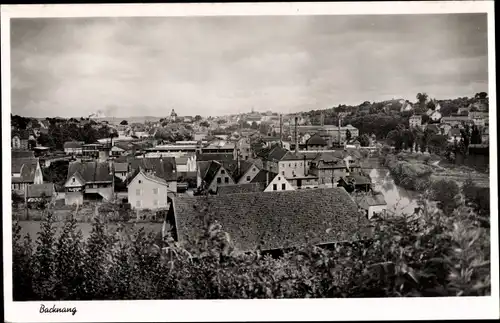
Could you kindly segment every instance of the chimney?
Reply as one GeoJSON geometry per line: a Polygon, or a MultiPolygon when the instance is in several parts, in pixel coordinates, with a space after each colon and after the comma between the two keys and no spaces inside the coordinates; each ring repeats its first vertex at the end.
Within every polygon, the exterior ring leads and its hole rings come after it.
{"type": "Polygon", "coordinates": [[[338,143],[340,147],[341,141],[341,116],[339,116],[338,134],[338,143]]]}
{"type": "Polygon", "coordinates": [[[295,152],[298,152],[299,151],[298,134],[298,118],[296,115],[295,120],[295,152]]]}
{"type": "Polygon", "coordinates": [[[269,171],[266,171],[266,189],[269,184],[269,171]]]}
{"type": "Polygon", "coordinates": [[[282,114],[280,114],[280,146],[283,147],[282,136],[282,129],[283,123],[282,118],[282,114]]]}
{"type": "Polygon", "coordinates": [[[324,126],[324,115],[322,111],[321,114],[321,126],[324,126]]]}
{"type": "Polygon", "coordinates": [[[303,157],[304,173],[306,177],[308,175],[307,171],[306,162],[307,162],[306,159],[306,155],[303,156],[303,157]]]}

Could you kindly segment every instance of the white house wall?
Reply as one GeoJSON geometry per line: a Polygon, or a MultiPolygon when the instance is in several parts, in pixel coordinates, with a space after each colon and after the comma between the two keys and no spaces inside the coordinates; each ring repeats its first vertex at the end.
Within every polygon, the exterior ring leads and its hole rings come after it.
{"type": "Polygon", "coordinates": [[[286,191],[295,190],[295,188],[287,181],[285,177],[281,175],[277,175],[269,184],[264,191],[266,192],[275,191],[286,191]],[[276,190],[274,190],[274,185],[276,185],[276,190]],[[283,185],[285,185],[284,189],[283,190],[283,185]]]}

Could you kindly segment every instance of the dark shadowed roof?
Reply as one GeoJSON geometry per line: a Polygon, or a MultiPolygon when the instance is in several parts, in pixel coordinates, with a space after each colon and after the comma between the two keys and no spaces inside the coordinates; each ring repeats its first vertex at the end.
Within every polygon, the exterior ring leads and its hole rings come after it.
{"type": "Polygon", "coordinates": [[[309,138],[306,142],[306,145],[325,146],[327,146],[327,142],[317,133],[314,134],[314,135],[309,138]]]}
{"type": "Polygon", "coordinates": [[[234,195],[221,195],[197,197],[175,197],[173,202],[178,238],[181,243],[188,243],[188,238],[195,238],[203,233],[205,214],[209,217],[208,221],[222,224],[222,230],[228,233],[236,247],[241,251],[256,250],[260,244],[263,250],[269,250],[302,245],[308,242],[318,244],[356,240],[356,233],[366,236],[366,230],[369,224],[368,220],[359,213],[356,205],[345,190],[341,188],[307,190],[247,193],[238,194],[236,199],[234,195]]]}
{"type": "Polygon", "coordinates": [[[46,183],[44,184],[36,184],[28,185],[27,190],[27,198],[36,198],[47,197],[51,197],[55,191],[55,188],[53,183],[46,183]]]}
{"type": "Polygon", "coordinates": [[[222,195],[247,193],[260,192],[264,191],[265,187],[265,183],[247,183],[245,184],[226,185],[224,186],[218,187],[217,194],[222,195]]]}
{"type": "Polygon", "coordinates": [[[70,162],[68,169],[68,173],[67,180],[76,173],[77,173],[85,183],[92,182],[112,182],[113,178],[112,171],[108,162],[84,162],[76,161],[74,162],[70,162]]]}
{"type": "Polygon", "coordinates": [[[234,158],[233,154],[231,153],[198,153],[196,159],[198,161],[210,161],[214,160],[216,161],[229,160],[233,160],[234,158]]]}
{"type": "Polygon", "coordinates": [[[277,173],[270,172],[266,170],[262,169],[261,169],[251,181],[251,183],[261,183],[268,184],[267,181],[271,182],[277,174],[277,173]]]}
{"type": "Polygon", "coordinates": [[[370,177],[356,174],[352,174],[354,175],[347,176],[347,181],[351,180],[351,179],[355,181],[356,185],[368,185],[372,184],[370,177]]]}
{"type": "Polygon", "coordinates": [[[132,178],[138,173],[140,167],[146,171],[152,171],[155,176],[160,178],[166,181],[176,181],[177,179],[176,166],[175,157],[162,157],[158,158],[133,158],[129,159],[130,166],[133,173],[132,178]]]}

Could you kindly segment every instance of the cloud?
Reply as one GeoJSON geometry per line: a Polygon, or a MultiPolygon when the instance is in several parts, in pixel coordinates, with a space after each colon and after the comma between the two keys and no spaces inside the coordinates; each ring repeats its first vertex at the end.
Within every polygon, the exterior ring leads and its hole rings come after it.
{"type": "Polygon", "coordinates": [[[160,116],[168,114],[172,108],[186,115],[211,115],[243,112],[251,109],[289,112],[307,109],[321,109],[340,104],[351,104],[386,99],[391,96],[413,99],[418,92],[425,91],[436,97],[470,96],[477,92],[487,91],[487,48],[486,15],[467,15],[334,16],[242,17],[102,18],[14,19],[11,26],[12,102],[13,113],[36,116],[85,116],[98,110],[119,117],[149,114],[160,116]]]}

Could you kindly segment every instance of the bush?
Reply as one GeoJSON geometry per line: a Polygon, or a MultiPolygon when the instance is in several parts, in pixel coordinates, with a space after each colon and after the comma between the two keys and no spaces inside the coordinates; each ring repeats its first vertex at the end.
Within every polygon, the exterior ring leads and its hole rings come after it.
{"type": "Polygon", "coordinates": [[[489,231],[475,225],[469,209],[462,204],[449,215],[430,208],[422,198],[420,202],[422,211],[419,217],[402,216],[389,219],[381,219],[374,223],[374,234],[371,240],[345,244],[338,244],[324,248],[309,245],[287,251],[280,257],[273,257],[258,250],[248,253],[240,253],[219,224],[206,226],[204,233],[192,241],[189,248],[174,241],[169,233],[162,239],[158,233],[145,233],[144,229],[128,232],[121,226],[111,232],[97,216],[89,240],[83,240],[73,220],[67,221],[60,235],[56,236],[51,215],[47,215],[34,248],[29,237],[21,239],[17,222],[13,226],[13,268],[14,300],[114,300],[137,299],[193,299],[371,297],[426,296],[473,296],[490,294],[490,268],[489,231]]]}

